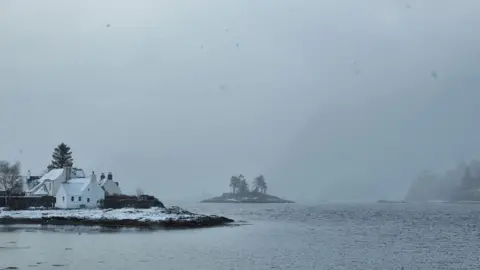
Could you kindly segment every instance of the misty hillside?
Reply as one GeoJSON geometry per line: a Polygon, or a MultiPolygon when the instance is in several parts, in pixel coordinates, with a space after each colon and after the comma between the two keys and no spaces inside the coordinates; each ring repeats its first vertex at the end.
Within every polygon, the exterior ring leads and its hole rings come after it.
{"type": "Polygon", "coordinates": [[[480,161],[473,160],[469,164],[463,163],[459,164],[456,168],[449,170],[445,173],[437,174],[429,172],[422,172],[412,184],[405,198],[406,201],[418,201],[441,200],[445,201],[460,200],[474,200],[478,199],[467,195],[470,191],[475,192],[480,188],[480,161]]]}
{"type": "MultiPolygon", "coordinates": [[[[314,187],[318,197],[335,200],[382,199],[387,198],[402,199],[409,188],[413,175],[427,167],[439,172],[465,158],[473,157],[480,152],[480,127],[471,121],[471,116],[480,114],[478,103],[480,93],[473,83],[465,81],[458,84],[460,90],[454,89],[453,84],[447,90],[426,94],[385,95],[381,98],[354,105],[341,105],[320,112],[299,135],[297,140],[292,144],[292,152],[278,177],[285,180],[296,179],[291,183],[296,185],[314,187]]],[[[438,179],[445,183],[435,194],[441,194],[459,181],[463,173],[461,168],[456,171],[449,172],[448,180],[438,179]]],[[[425,186],[433,187],[427,183],[426,179],[425,186]]]]}

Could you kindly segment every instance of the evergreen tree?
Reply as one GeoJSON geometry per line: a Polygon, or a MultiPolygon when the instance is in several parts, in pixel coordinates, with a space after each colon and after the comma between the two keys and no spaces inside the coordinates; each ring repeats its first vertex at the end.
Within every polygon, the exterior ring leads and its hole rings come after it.
{"type": "Polygon", "coordinates": [[[238,189],[238,193],[243,194],[248,193],[249,191],[249,186],[245,178],[241,178],[240,182],[239,183],[238,189]]]}
{"type": "Polygon", "coordinates": [[[66,143],[62,143],[56,147],[53,152],[52,157],[53,158],[51,163],[48,167],[48,170],[57,169],[67,167],[71,167],[73,166],[73,162],[72,153],[70,147],[65,144],[66,143]]]}
{"type": "Polygon", "coordinates": [[[253,184],[255,191],[263,193],[266,193],[267,188],[267,184],[265,179],[263,175],[260,175],[254,179],[253,184]]]}
{"type": "Polygon", "coordinates": [[[241,174],[237,176],[232,176],[230,180],[230,187],[232,187],[233,194],[240,193],[244,193],[249,191],[248,187],[248,183],[246,181],[245,177],[241,174]]]}

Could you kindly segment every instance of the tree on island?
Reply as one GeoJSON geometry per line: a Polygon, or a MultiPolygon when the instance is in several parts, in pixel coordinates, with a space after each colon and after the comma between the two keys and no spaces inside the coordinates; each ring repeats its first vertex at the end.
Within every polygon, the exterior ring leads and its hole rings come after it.
{"type": "Polygon", "coordinates": [[[263,175],[260,175],[253,180],[248,182],[244,176],[240,174],[231,176],[230,181],[231,192],[224,192],[221,196],[215,197],[208,199],[202,200],[202,203],[269,203],[292,203],[292,202],[266,193],[267,189],[267,184],[263,175]],[[248,185],[251,184],[251,187],[248,185]]]}
{"type": "Polygon", "coordinates": [[[253,182],[253,187],[255,192],[260,192],[266,194],[267,188],[267,184],[263,175],[260,175],[256,177],[253,182]]]}
{"type": "Polygon", "coordinates": [[[237,176],[232,176],[230,180],[230,187],[232,188],[232,192],[233,194],[240,193],[244,193],[249,192],[249,187],[245,177],[241,174],[237,176]]]}
{"type": "Polygon", "coordinates": [[[72,167],[73,163],[72,152],[69,146],[64,143],[60,143],[54,150],[52,157],[53,158],[51,164],[47,167],[49,171],[53,169],[58,169],[66,167],[72,167]]]}
{"type": "Polygon", "coordinates": [[[232,193],[235,194],[237,189],[239,185],[240,180],[238,176],[232,176],[230,180],[230,186],[232,189],[232,193]]]}
{"type": "Polygon", "coordinates": [[[21,166],[19,162],[12,164],[6,161],[0,161],[0,187],[4,190],[4,195],[5,205],[7,206],[8,201],[8,197],[16,193],[21,193],[23,189],[23,183],[21,175],[21,166]]]}
{"type": "Polygon", "coordinates": [[[242,176],[243,178],[240,179],[240,181],[238,189],[239,192],[237,193],[243,194],[247,193],[251,190],[249,190],[249,186],[245,178],[242,176]]]}

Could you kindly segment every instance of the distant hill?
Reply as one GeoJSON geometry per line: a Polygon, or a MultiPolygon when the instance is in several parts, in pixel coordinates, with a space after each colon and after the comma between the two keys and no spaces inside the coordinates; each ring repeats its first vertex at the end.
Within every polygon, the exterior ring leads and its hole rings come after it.
{"type": "Polygon", "coordinates": [[[437,174],[429,172],[422,172],[412,184],[406,196],[405,200],[411,202],[434,201],[480,201],[480,161],[473,160],[468,164],[464,163],[460,164],[455,168],[448,171],[443,174],[437,174]]]}

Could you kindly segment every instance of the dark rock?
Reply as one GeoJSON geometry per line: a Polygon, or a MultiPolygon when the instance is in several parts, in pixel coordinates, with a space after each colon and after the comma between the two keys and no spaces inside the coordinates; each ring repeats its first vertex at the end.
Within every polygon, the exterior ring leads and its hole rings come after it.
{"type": "Polygon", "coordinates": [[[41,207],[52,208],[55,204],[55,197],[51,196],[34,197],[18,196],[14,196],[8,199],[8,203],[6,206],[4,200],[0,200],[0,207],[7,207],[8,209],[15,210],[24,210],[33,207],[41,207]]]}
{"type": "Polygon", "coordinates": [[[147,195],[134,196],[122,195],[114,195],[110,196],[106,196],[102,203],[102,208],[107,209],[133,208],[145,209],[147,208],[156,207],[165,208],[164,204],[158,199],[153,196],[147,195]]]}

